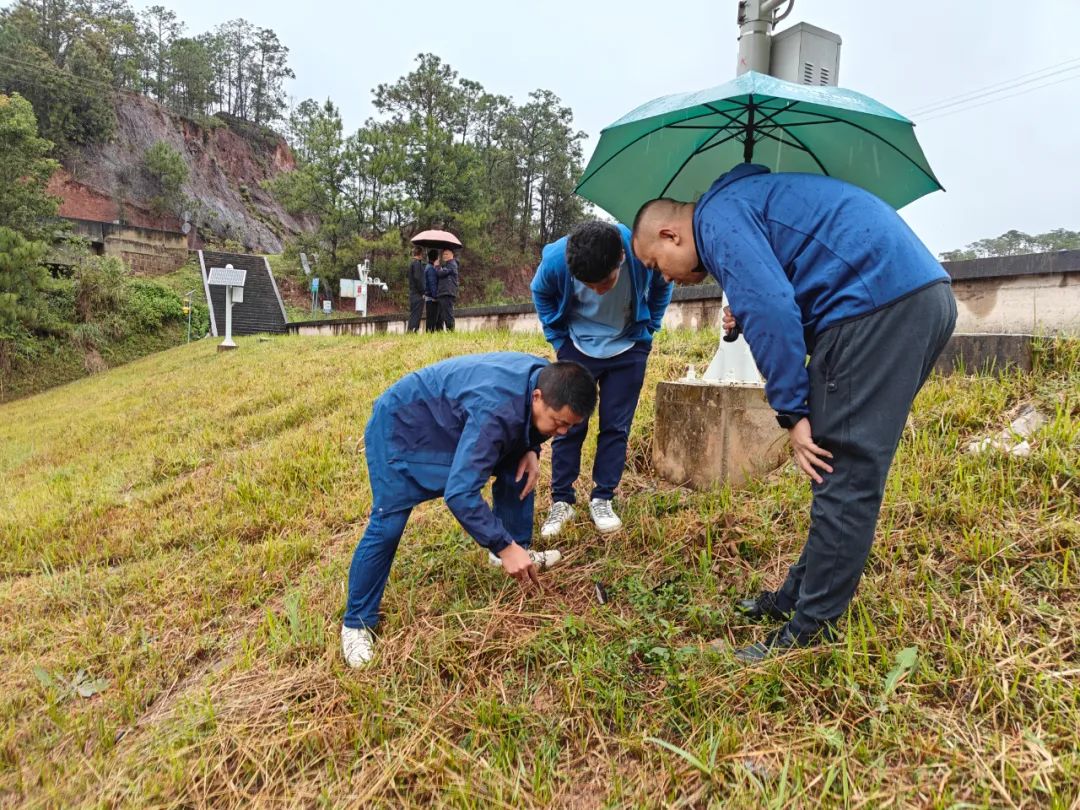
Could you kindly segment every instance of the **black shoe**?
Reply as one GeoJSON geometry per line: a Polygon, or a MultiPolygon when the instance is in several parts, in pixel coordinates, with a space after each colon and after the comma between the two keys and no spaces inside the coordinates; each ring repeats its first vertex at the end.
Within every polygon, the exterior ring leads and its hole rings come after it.
{"type": "Polygon", "coordinates": [[[829,636],[823,632],[808,636],[801,635],[792,630],[789,622],[768,635],[764,641],[735,650],[734,655],[737,659],[745,663],[757,663],[768,657],[782,654],[798,649],[815,646],[829,636]]]}
{"type": "Polygon", "coordinates": [[[790,611],[785,611],[779,608],[777,604],[778,593],[774,592],[762,592],[755,598],[741,600],[735,604],[735,611],[750,621],[774,620],[787,622],[790,617],[790,611]]]}

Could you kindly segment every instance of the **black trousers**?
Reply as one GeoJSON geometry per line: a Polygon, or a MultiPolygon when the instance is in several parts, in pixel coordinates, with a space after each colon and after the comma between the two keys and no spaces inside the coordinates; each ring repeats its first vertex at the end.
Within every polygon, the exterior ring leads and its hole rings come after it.
{"type": "MultiPolygon", "coordinates": [[[[594,358],[583,354],[568,337],[557,352],[558,360],[573,360],[585,366],[596,379],[599,389],[599,431],[592,471],[593,487],[589,498],[612,499],[625,469],[628,438],[645,375],[651,344],[643,342],[612,358],[594,358]]],[[[580,473],[581,453],[588,429],[587,419],[572,428],[565,436],[555,438],[552,443],[551,484],[552,502],[576,503],[574,485],[580,473]]]]}
{"type": "Polygon", "coordinates": [[[778,606],[795,612],[791,624],[798,633],[810,634],[839,618],[850,604],[866,564],[872,544],[887,477],[912,404],[953,331],[957,307],[948,282],[933,285],[869,315],[828,329],[818,337],[808,368],[810,382],[809,417],[815,443],[833,453],[833,473],[823,473],[823,484],[812,484],[811,522],[806,544],[778,594],[778,606]]]}
{"type": "Polygon", "coordinates": [[[439,309],[439,305],[437,300],[433,299],[425,302],[425,332],[433,332],[440,328],[439,309]]]}
{"type": "Polygon", "coordinates": [[[454,331],[455,324],[454,311],[453,313],[455,299],[451,296],[446,296],[442,295],[438,296],[439,318],[439,329],[444,329],[450,331],[454,331]]]}
{"type": "Polygon", "coordinates": [[[409,315],[407,325],[407,332],[418,332],[424,311],[424,297],[420,295],[410,294],[409,301],[409,315]]]}

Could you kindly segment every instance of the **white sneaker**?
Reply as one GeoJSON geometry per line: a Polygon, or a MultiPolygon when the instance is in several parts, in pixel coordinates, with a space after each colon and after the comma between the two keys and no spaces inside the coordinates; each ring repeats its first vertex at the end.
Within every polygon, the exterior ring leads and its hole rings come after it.
{"type": "Polygon", "coordinates": [[[343,654],[347,664],[352,668],[359,668],[370,662],[374,656],[374,638],[371,632],[365,628],[350,628],[342,626],[341,632],[342,648],[343,654]]]}
{"type": "Polygon", "coordinates": [[[573,505],[567,502],[559,501],[554,503],[547,518],[541,528],[541,536],[548,539],[553,538],[559,535],[567,523],[572,519],[574,511],[573,505]]]}
{"type": "Polygon", "coordinates": [[[595,498],[590,501],[589,509],[592,519],[597,529],[602,533],[609,533],[617,531],[622,528],[623,523],[619,517],[613,511],[610,500],[606,500],[595,498]]]}
{"type": "MultiPolygon", "coordinates": [[[[561,551],[554,549],[543,551],[539,551],[529,550],[528,553],[533,563],[541,571],[554,567],[559,564],[562,558],[561,551]]],[[[498,567],[502,567],[502,560],[494,554],[489,551],[489,564],[498,567]]]]}

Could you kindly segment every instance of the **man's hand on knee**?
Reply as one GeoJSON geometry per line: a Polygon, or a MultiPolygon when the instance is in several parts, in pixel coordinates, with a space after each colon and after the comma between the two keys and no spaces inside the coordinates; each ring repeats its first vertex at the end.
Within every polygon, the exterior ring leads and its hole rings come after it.
{"type": "Polygon", "coordinates": [[[812,435],[812,429],[808,418],[805,417],[788,430],[795,460],[800,469],[805,473],[815,482],[819,484],[823,483],[823,479],[818,471],[819,469],[827,473],[833,472],[833,467],[824,460],[833,458],[833,454],[817,445],[814,441],[812,435]]]}

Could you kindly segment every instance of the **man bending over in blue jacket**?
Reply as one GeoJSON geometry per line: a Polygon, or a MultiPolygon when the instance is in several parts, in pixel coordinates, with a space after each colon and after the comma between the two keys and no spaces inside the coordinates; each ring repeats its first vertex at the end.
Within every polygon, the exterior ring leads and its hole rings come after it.
{"type": "MultiPolygon", "coordinates": [[[[531,286],[534,304],[545,333],[560,360],[578,361],[591,372],[599,384],[599,431],[593,469],[589,511],[595,526],[602,533],[617,531],[623,525],[611,503],[625,468],[628,437],[642,386],[654,332],[658,331],[672,293],[672,285],[645,267],[630,250],[630,229],[595,220],[578,225],[570,235],[546,246],[531,286]]],[[[579,475],[581,450],[588,430],[585,421],[552,443],[552,508],[542,528],[542,537],[556,537],[573,516],[574,485],[579,475]]]]}
{"type": "Polygon", "coordinates": [[[738,609],[750,618],[785,622],[762,642],[735,652],[743,661],[759,660],[770,653],[833,638],[836,622],[851,602],[868,558],[889,469],[913,401],[954,329],[956,308],[946,272],[892,208],[862,189],[829,177],[790,173],[771,174],[765,167],[746,163],[721,176],[696,204],[660,199],[643,205],[634,222],[634,248],[643,262],[674,281],[694,281],[710,273],[726,291],[731,307],[724,320],[725,330],[740,326],[766,382],[765,392],[781,426],[788,429],[797,466],[812,479],[811,525],[805,546],[780,589],[739,603],[738,609]]]}
{"type": "Polygon", "coordinates": [[[550,363],[544,359],[521,353],[492,353],[453,358],[408,374],[376,399],[365,433],[365,452],[373,498],[369,523],[352,559],[341,638],[344,657],[351,667],[360,667],[374,657],[372,628],[379,622],[379,609],[392,561],[413,506],[441,496],[466,532],[488,551],[490,560],[524,585],[539,584],[537,573],[559,562],[559,551],[529,551],[541,443],[551,436],[561,436],[590,416],[597,401],[595,380],[584,367],[572,362],[550,363]],[[491,507],[483,500],[481,490],[494,475],[491,507]]]}

